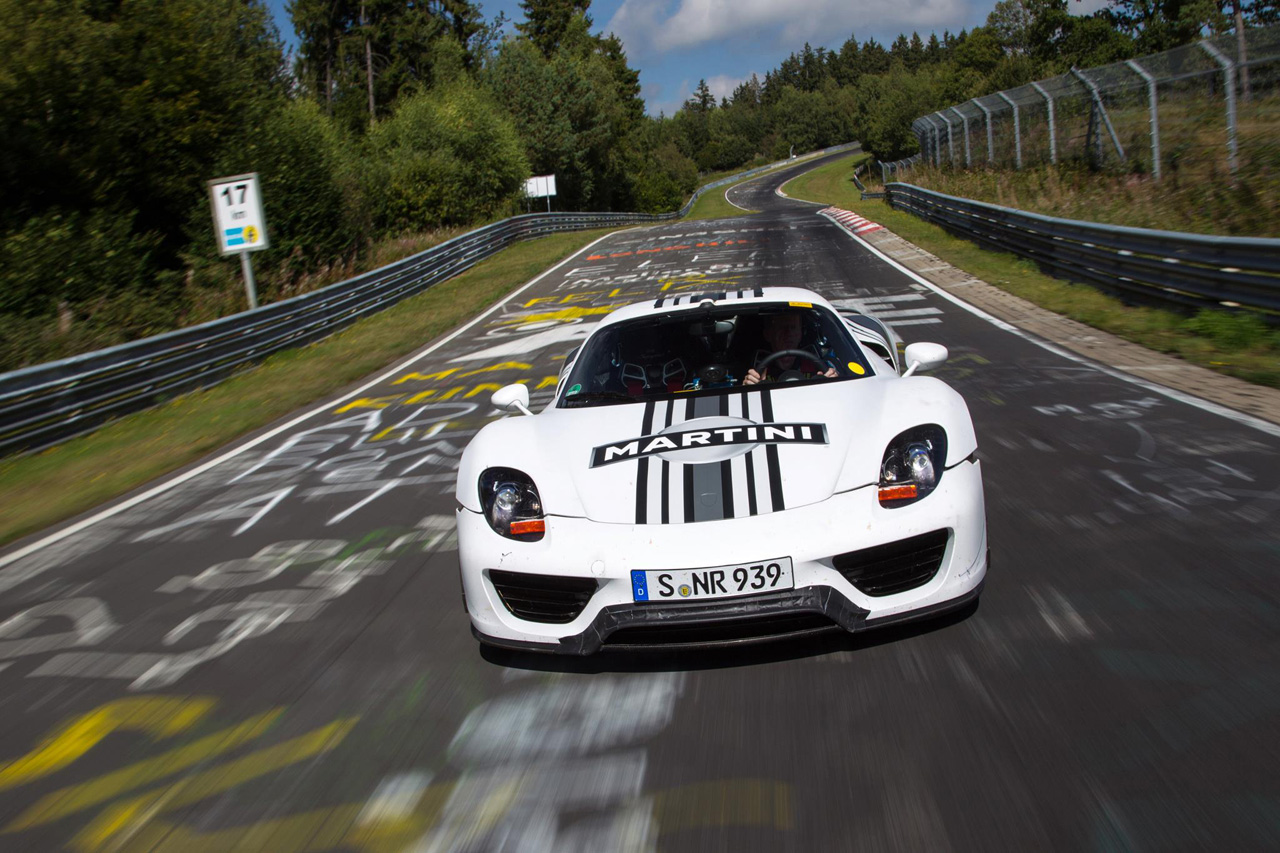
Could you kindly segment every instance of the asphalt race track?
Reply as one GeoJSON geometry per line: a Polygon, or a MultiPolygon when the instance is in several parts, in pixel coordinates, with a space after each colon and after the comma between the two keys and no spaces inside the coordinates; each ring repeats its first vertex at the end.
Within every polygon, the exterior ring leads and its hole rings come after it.
{"type": "Polygon", "coordinates": [[[464,329],[357,390],[242,443],[168,488],[0,569],[0,850],[151,851],[319,851],[1106,850],[1261,849],[1280,845],[1280,642],[1276,577],[1280,562],[1280,438],[1068,360],[948,302],[878,258],[808,204],[785,200],[772,191],[806,164],[730,190],[731,201],[760,214],[623,231],[597,242],[464,329]],[[454,466],[469,438],[491,417],[490,392],[515,380],[529,383],[537,409],[550,398],[562,358],[610,308],[671,293],[764,285],[800,285],[893,322],[904,339],[940,341],[953,355],[938,374],[966,396],[977,424],[994,560],[978,610],[918,626],[718,652],[612,653],[584,660],[481,653],[462,609],[452,528],[454,466]]]}

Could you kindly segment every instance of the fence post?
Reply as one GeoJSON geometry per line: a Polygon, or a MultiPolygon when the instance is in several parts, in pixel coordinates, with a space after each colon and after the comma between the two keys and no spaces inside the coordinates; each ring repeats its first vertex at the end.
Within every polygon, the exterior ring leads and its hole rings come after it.
{"type": "Polygon", "coordinates": [[[1055,117],[1054,108],[1054,100],[1047,91],[1037,81],[1030,84],[1046,100],[1048,117],[1050,157],[1051,164],[1057,164],[1055,117]]]}
{"type": "Polygon", "coordinates": [[[985,118],[987,137],[988,163],[994,163],[994,156],[993,133],[990,110],[980,103],[976,97],[970,101],[977,106],[983,113],[985,118]]]}
{"type": "Polygon", "coordinates": [[[953,133],[953,129],[949,119],[943,113],[939,112],[938,115],[946,122],[947,130],[948,154],[950,165],[955,166],[955,151],[953,133]]]}
{"type": "Polygon", "coordinates": [[[936,167],[940,167],[941,163],[941,155],[940,134],[936,124],[932,121],[932,114],[929,118],[930,125],[933,131],[934,145],[934,163],[936,167]]]}
{"type": "Polygon", "coordinates": [[[1229,167],[1234,174],[1238,168],[1238,155],[1236,127],[1235,64],[1207,40],[1201,40],[1198,45],[1220,64],[1223,70],[1225,89],[1227,120],[1227,138],[1229,167]]]}
{"type": "Polygon", "coordinates": [[[1126,65],[1146,81],[1148,92],[1151,147],[1153,162],[1153,176],[1158,181],[1161,176],[1161,161],[1159,135],[1158,104],[1157,84],[1155,78],[1134,60],[1127,60],[1126,65]]]}
{"type": "Polygon", "coordinates": [[[1125,158],[1125,153],[1101,97],[1101,93],[1097,85],[1080,70],[1073,67],[1070,72],[1090,91],[1095,106],[1108,132],[1117,153],[1122,162],[1125,158]]]}
{"type": "Polygon", "coordinates": [[[950,110],[960,117],[963,123],[965,156],[966,160],[966,167],[970,168],[972,164],[971,152],[969,134],[968,119],[964,114],[954,107],[951,107],[950,110]]]}
{"type": "Polygon", "coordinates": [[[1019,109],[1017,103],[1013,100],[1004,92],[998,92],[999,97],[1009,104],[1013,110],[1016,160],[1016,168],[1020,171],[1023,167],[1022,153],[1020,135],[1020,124],[1019,109]]]}

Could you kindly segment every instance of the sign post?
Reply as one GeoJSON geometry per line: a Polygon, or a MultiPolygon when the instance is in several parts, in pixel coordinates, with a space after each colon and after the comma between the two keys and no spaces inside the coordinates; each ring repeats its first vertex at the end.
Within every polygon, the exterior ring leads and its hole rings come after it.
{"type": "Polygon", "coordinates": [[[528,178],[525,183],[525,194],[527,198],[547,197],[547,212],[551,210],[550,198],[556,195],[555,175],[548,175],[528,178]]]}
{"type": "Polygon", "coordinates": [[[252,311],[258,307],[255,282],[249,253],[268,248],[269,244],[257,173],[251,173],[208,181],[209,194],[220,253],[224,255],[236,254],[240,255],[249,307],[252,311]]]}

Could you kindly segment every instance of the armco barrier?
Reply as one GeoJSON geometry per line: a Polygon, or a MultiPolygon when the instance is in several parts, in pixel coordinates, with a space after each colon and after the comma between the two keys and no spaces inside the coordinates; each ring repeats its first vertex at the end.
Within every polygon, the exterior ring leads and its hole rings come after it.
{"type": "MultiPolygon", "coordinates": [[[[0,455],[39,447],[90,431],[111,418],[155,405],[185,391],[218,383],[236,370],[280,350],[311,343],[459,273],[517,241],[558,232],[666,221],[684,217],[703,193],[791,162],[782,161],[725,178],[700,188],[679,211],[665,214],[609,213],[550,213],[518,216],[479,228],[415,255],[366,274],[252,311],[97,351],[0,375],[0,455]]],[[[834,153],[856,147],[855,142],[817,153],[834,153]]]]}
{"type": "Polygon", "coordinates": [[[885,186],[888,203],[990,247],[1029,258],[1058,277],[1092,284],[1143,300],[1176,303],[1195,307],[1242,306],[1280,313],[1280,239],[1227,237],[1127,227],[1056,218],[947,195],[896,181],[885,186]]]}

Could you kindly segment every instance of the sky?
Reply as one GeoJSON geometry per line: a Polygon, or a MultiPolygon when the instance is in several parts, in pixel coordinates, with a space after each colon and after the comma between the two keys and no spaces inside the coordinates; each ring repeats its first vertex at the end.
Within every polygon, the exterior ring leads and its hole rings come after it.
{"type": "MultiPolygon", "coordinates": [[[[919,32],[926,41],[929,33],[955,32],[983,24],[996,0],[599,0],[589,9],[597,32],[613,32],[623,41],[631,67],[639,69],[643,95],[650,115],[673,114],[703,78],[717,98],[731,95],[736,86],[756,72],[761,79],[791,53],[801,51],[805,43],[835,51],[854,33],[860,42],[873,38],[886,46],[900,33],[919,32]]],[[[480,0],[486,19],[503,12],[512,21],[523,19],[518,0],[480,0]]],[[[286,42],[297,44],[292,24],[284,8],[287,0],[268,0],[286,42]]],[[[1072,12],[1086,15],[1105,4],[1105,0],[1071,0],[1072,12]]]]}

